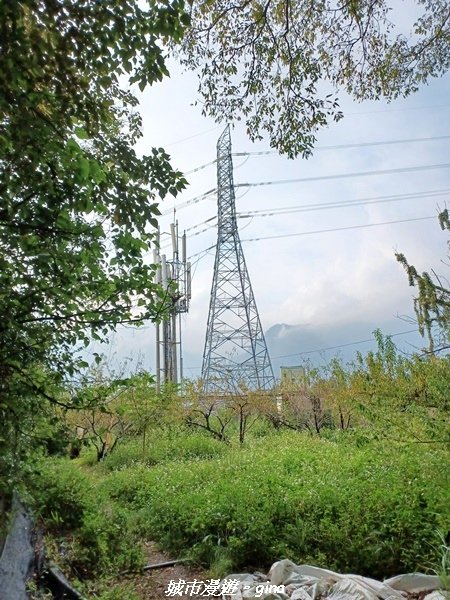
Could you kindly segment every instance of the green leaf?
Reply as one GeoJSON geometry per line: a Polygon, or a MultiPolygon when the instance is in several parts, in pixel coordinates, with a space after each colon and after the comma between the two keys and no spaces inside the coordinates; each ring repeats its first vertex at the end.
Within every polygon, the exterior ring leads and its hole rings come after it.
{"type": "Polygon", "coordinates": [[[80,139],[85,140],[89,138],[89,134],[86,131],[86,130],[80,127],[77,127],[75,130],[75,135],[80,139]]]}
{"type": "Polygon", "coordinates": [[[80,177],[82,180],[86,180],[89,176],[90,170],[90,162],[83,156],[79,156],[78,159],[78,173],[80,177]]]}

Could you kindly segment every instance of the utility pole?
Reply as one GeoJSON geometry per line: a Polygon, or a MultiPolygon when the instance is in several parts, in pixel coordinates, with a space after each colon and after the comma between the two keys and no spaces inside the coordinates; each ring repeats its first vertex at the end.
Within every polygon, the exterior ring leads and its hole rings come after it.
{"type": "Polygon", "coordinates": [[[235,392],[242,385],[250,389],[268,390],[272,388],[275,382],[272,368],[246,265],[237,227],[231,146],[230,130],[228,125],[217,142],[218,214],[218,236],[202,369],[203,389],[206,394],[226,395],[235,392]]]}
{"type": "Polygon", "coordinates": [[[179,252],[180,242],[177,222],[171,224],[172,258],[168,259],[165,254],[160,255],[160,233],[157,234],[156,246],[153,256],[153,262],[157,266],[156,275],[156,282],[160,284],[164,291],[164,304],[167,309],[161,323],[155,323],[156,333],[156,387],[158,394],[163,383],[171,382],[183,384],[183,358],[181,338],[181,313],[188,313],[191,296],[191,265],[186,256],[186,233],[181,238],[181,257],[179,252]]]}

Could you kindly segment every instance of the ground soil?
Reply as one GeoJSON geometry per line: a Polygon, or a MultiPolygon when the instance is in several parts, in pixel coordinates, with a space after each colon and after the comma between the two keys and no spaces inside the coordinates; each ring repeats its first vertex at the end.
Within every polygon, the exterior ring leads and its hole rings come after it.
{"type": "MultiPolygon", "coordinates": [[[[170,597],[166,593],[168,589],[169,582],[182,580],[189,581],[206,581],[211,579],[210,575],[202,569],[179,563],[173,566],[157,569],[148,570],[140,574],[129,574],[122,579],[132,584],[136,592],[142,600],[166,600],[170,597]]],[[[154,542],[146,542],[145,547],[148,564],[154,564],[166,562],[172,559],[168,554],[158,549],[154,542]]],[[[425,596],[431,592],[431,589],[417,593],[405,593],[405,600],[424,600],[425,596]]],[[[206,596],[183,594],[183,596],[174,596],[185,600],[204,600],[206,596]]]]}
{"type": "MultiPolygon", "coordinates": [[[[124,576],[123,580],[132,583],[137,593],[142,600],[167,600],[166,592],[170,581],[177,581],[181,580],[190,581],[197,579],[197,581],[205,581],[211,578],[206,571],[190,566],[179,563],[173,566],[157,569],[148,570],[141,574],[132,574],[124,576]]],[[[145,545],[147,564],[155,564],[170,561],[172,557],[158,549],[155,543],[148,541],[145,545]]],[[[205,596],[191,595],[183,595],[184,598],[191,600],[204,600],[205,596]]]]}

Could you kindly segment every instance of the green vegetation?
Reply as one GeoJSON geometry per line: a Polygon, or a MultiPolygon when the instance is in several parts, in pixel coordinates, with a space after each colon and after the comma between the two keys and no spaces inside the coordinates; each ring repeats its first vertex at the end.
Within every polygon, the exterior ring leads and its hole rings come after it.
{"type": "Polygon", "coordinates": [[[141,323],[146,319],[157,319],[165,310],[163,291],[154,281],[155,267],[143,261],[157,225],[158,199],[183,189],[186,180],[169,164],[169,156],[161,149],[152,149],[148,156],[138,157],[133,147],[141,134],[141,118],[136,111],[137,99],[121,83],[138,84],[141,89],[168,75],[162,46],[167,40],[178,42],[188,21],[182,1],[141,3],[134,0],[111,0],[107,6],[88,0],[37,0],[10,2],[0,1],[2,17],[0,43],[0,315],[0,494],[10,491],[35,447],[44,444],[58,430],[52,407],[77,408],[97,404],[98,398],[85,397],[80,392],[80,375],[86,366],[78,351],[95,339],[103,339],[121,323],[141,323]]]}
{"type": "Polygon", "coordinates": [[[338,4],[332,0],[313,2],[302,0],[255,1],[243,0],[192,0],[189,4],[191,24],[182,42],[182,60],[187,67],[199,72],[199,91],[203,112],[225,122],[243,118],[249,136],[254,140],[268,134],[272,146],[291,157],[300,154],[307,157],[312,152],[317,131],[328,123],[339,120],[343,115],[339,107],[338,94],[343,90],[359,100],[408,96],[431,78],[442,76],[450,66],[448,0],[416,1],[410,11],[403,11],[388,1],[366,2],[351,1],[338,4]]]}
{"type": "Polygon", "coordinates": [[[78,573],[109,572],[139,565],[137,539],[153,539],[176,555],[188,556],[216,570],[267,566],[276,559],[288,557],[297,562],[316,564],[341,571],[350,571],[382,578],[399,572],[423,570],[440,559],[434,548],[438,531],[444,531],[450,519],[449,503],[448,455],[442,447],[371,441],[355,432],[332,432],[322,438],[303,433],[274,431],[261,438],[250,439],[244,447],[222,446],[223,450],[216,452],[216,443],[201,434],[184,433],[161,440],[154,439],[151,467],[147,456],[139,458],[132,440],[103,464],[82,468],[66,459],[44,467],[35,481],[40,512],[50,530],[70,528],[72,541],[66,565],[78,573]]]}
{"type": "MultiPolygon", "coordinates": [[[[120,324],[161,319],[168,300],[154,280],[155,266],[144,261],[157,224],[159,198],[179,192],[187,183],[161,148],[139,158],[133,148],[142,131],[136,98],[122,82],[142,88],[167,76],[166,52],[185,37],[184,55],[190,67],[204,61],[205,111],[231,119],[242,111],[252,138],[267,129],[273,145],[290,155],[310,153],[316,128],[341,116],[334,96],[317,97],[319,82],[325,78],[363,98],[405,94],[448,68],[448,5],[442,0],[428,3],[418,21],[413,46],[400,36],[390,42],[384,3],[357,6],[352,1],[335,10],[302,2],[267,4],[263,12],[257,3],[190,3],[192,23],[182,0],[156,2],[69,0],[0,1],[2,15],[0,49],[0,508],[6,514],[13,490],[18,489],[45,528],[46,544],[53,559],[87,591],[105,599],[132,597],[130,585],[110,583],[122,570],[139,568],[145,558],[141,542],[149,537],[177,555],[188,555],[219,574],[236,568],[266,565],[280,557],[383,577],[402,570],[435,569],[447,583],[449,518],[448,471],[450,360],[448,356],[400,356],[390,340],[378,333],[378,349],[345,366],[335,360],[324,370],[310,370],[301,381],[283,383],[273,396],[244,390],[224,403],[203,395],[194,381],[183,399],[172,386],[156,394],[152,377],[142,372],[128,379],[105,376],[99,355],[89,367],[79,353],[92,339],[103,340],[120,324]],[[234,82],[242,58],[244,94],[234,82]],[[352,40],[336,55],[336,40],[352,40]],[[301,36],[290,25],[302,22],[301,36]],[[280,43],[270,43],[275,30],[280,43]],[[254,60],[245,62],[248,49],[254,60]],[[213,46],[222,45],[217,57],[213,46]]],[[[418,273],[399,255],[412,283],[420,288],[415,308],[423,333],[438,325],[448,345],[448,288],[436,277],[418,273]]],[[[440,223],[448,229],[448,213],[444,212],[440,223]]],[[[0,536],[7,530],[2,518],[0,536]]]]}
{"type": "MultiPolygon", "coordinates": [[[[422,336],[427,335],[429,343],[429,352],[436,352],[450,348],[450,292],[448,280],[435,271],[419,273],[415,267],[409,264],[405,256],[398,252],[395,257],[404,267],[408,276],[409,284],[417,288],[418,292],[417,296],[414,300],[414,307],[418,325],[422,336]]],[[[450,223],[449,210],[445,209],[439,213],[439,224],[443,231],[450,231],[450,223]]],[[[447,265],[450,257],[450,241],[447,241],[447,255],[445,259],[447,265]]]]}
{"type": "Polygon", "coordinates": [[[448,471],[448,400],[450,396],[450,357],[403,357],[390,340],[378,333],[378,351],[359,356],[354,364],[345,366],[335,360],[324,371],[310,370],[301,380],[282,383],[278,392],[278,408],[273,398],[248,393],[219,406],[203,397],[195,398],[195,384],[190,389],[190,396],[181,399],[168,389],[159,398],[147,376],[139,375],[120,391],[108,413],[100,410],[98,416],[120,414],[126,432],[99,462],[95,441],[88,437],[78,458],[42,458],[27,482],[36,512],[45,526],[53,554],[62,567],[93,590],[104,577],[113,577],[125,569],[138,569],[144,562],[142,542],[151,539],[176,556],[188,557],[209,568],[214,576],[245,568],[265,568],[279,558],[382,578],[409,571],[437,571],[445,582],[448,557],[446,538],[450,521],[450,477],[448,471]],[[152,421],[133,409],[135,398],[140,398],[152,421]],[[210,427],[198,427],[193,420],[209,413],[210,427]],[[242,410],[252,421],[242,440],[242,410]],[[218,422],[226,425],[220,440],[215,430],[218,422]]]}

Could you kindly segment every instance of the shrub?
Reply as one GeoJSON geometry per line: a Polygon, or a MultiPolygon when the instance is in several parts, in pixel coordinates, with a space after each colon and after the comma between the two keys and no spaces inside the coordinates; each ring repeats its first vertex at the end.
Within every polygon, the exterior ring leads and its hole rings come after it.
{"type": "MultiPolygon", "coordinates": [[[[36,483],[43,515],[55,522],[54,514],[62,515],[65,525],[77,526],[70,554],[79,572],[88,575],[88,571],[111,572],[141,564],[138,537],[150,537],[176,555],[190,555],[201,563],[210,565],[216,575],[239,568],[264,567],[281,558],[290,558],[296,562],[314,564],[344,572],[353,572],[382,578],[402,572],[425,570],[439,560],[435,542],[436,531],[448,529],[450,500],[447,469],[448,453],[438,445],[389,443],[348,431],[335,431],[322,438],[296,432],[280,432],[247,440],[245,447],[230,447],[198,434],[165,435],[149,447],[155,461],[151,467],[141,462],[129,461],[130,467],[109,471],[98,465],[87,470],[90,475],[78,472],[74,462],[56,460],[43,469],[36,483]]],[[[130,444],[123,447],[122,464],[137,452],[137,446],[130,444]]]]}
{"type": "Polygon", "coordinates": [[[86,576],[90,576],[94,573],[116,573],[126,569],[137,569],[144,564],[144,557],[142,547],[136,535],[132,516],[128,510],[111,502],[106,498],[102,498],[96,510],[87,512],[74,544],[71,549],[70,563],[72,568],[86,576]]]}
{"type": "Polygon", "coordinates": [[[66,459],[60,459],[46,460],[42,459],[34,472],[31,484],[34,508],[38,516],[44,520],[48,529],[76,529],[82,524],[85,512],[89,505],[90,491],[91,485],[87,476],[76,467],[73,463],[66,459]]]}
{"type": "Polygon", "coordinates": [[[226,451],[224,444],[204,434],[196,432],[180,432],[173,434],[162,432],[156,437],[150,438],[144,451],[138,440],[132,440],[116,448],[115,452],[108,456],[103,463],[108,470],[117,470],[127,468],[139,464],[150,466],[163,462],[172,461],[199,460],[222,456],[226,451]]]}
{"type": "Polygon", "coordinates": [[[229,450],[226,455],[215,459],[192,462],[166,462],[150,470],[136,469],[109,476],[104,484],[112,496],[131,505],[136,512],[141,532],[160,542],[173,553],[184,554],[194,548],[194,555],[204,560],[215,555],[211,548],[226,548],[226,560],[230,559],[236,568],[250,565],[265,566],[282,557],[336,569],[381,577],[425,567],[433,558],[432,544],[436,529],[444,526],[449,515],[448,485],[442,468],[446,460],[445,452],[418,446],[381,446],[372,442],[361,447],[345,441],[335,442],[292,433],[254,441],[250,448],[229,450]]]}
{"type": "Polygon", "coordinates": [[[42,462],[32,485],[35,511],[42,521],[46,531],[51,533],[53,537],[48,540],[55,560],[64,562],[65,571],[69,568],[78,576],[85,578],[97,574],[116,572],[122,569],[137,567],[143,565],[143,555],[137,534],[133,515],[126,506],[115,503],[105,493],[101,493],[95,478],[90,478],[88,474],[80,470],[73,461],[62,459],[42,462]]]}

